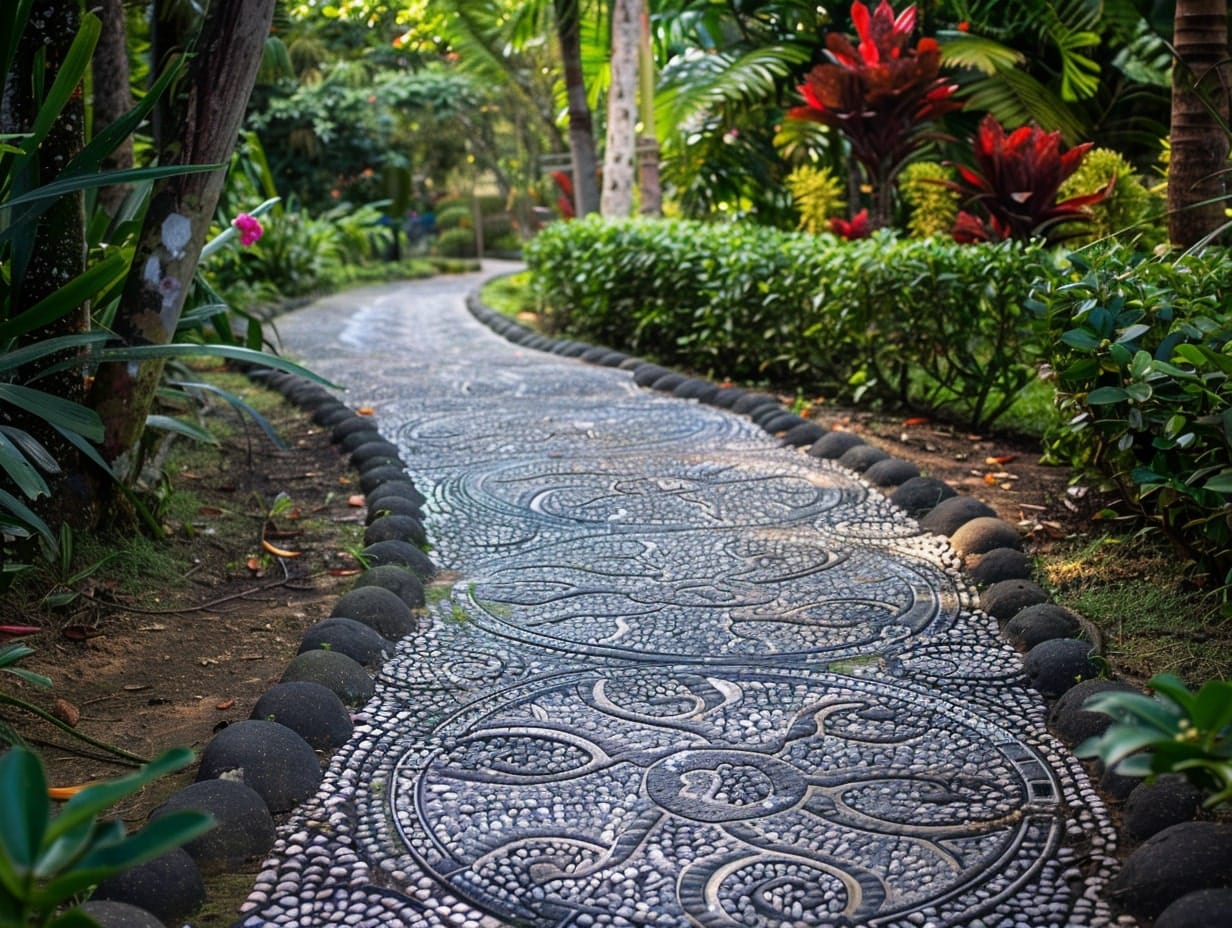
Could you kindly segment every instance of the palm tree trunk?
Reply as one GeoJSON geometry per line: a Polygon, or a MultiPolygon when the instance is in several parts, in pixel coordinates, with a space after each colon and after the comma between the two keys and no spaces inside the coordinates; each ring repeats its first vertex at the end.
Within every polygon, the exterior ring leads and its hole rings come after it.
{"type": "MultiPolygon", "coordinates": [[[[108,125],[129,111],[133,104],[126,44],[125,17],[122,0],[101,0],[99,14],[102,24],[102,31],[92,60],[94,126],[98,129],[108,125]]],[[[133,141],[130,135],[102,162],[105,170],[116,170],[130,168],[134,165],[133,141]]],[[[130,188],[124,184],[99,189],[99,204],[113,217],[128,194],[130,188]]]]}
{"type": "Polygon", "coordinates": [[[632,212],[635,167],[635,149],[637,112],[638,58],[641,36],[640,3],[636,0],[613,0],[611,23],[611,79],[608,93],[607,130],[600,212],[605,216],[624,217],[632,212]]]}
{"type": "Polygon", "coordinates": [[[1174,68],[1172,103],[1171,148],[1168,182],[1169,236],[1174,246],[1189,247],[1211,235],[1225,224],[1229,139],[1226,127],[1229,115],[1227,0],[1176,0],[1174,42],[1177,58],[1174,68]]]}
{"type": "Polygon", "coordinates": [[[648,9],[643,1],[640,14],[639,61],[640,72],[639,101],[640,118],[642,125],[641,135],[637,142],[639,166],[640,213],[647,216],[659,216],[662,212],[662,197],[660,171],[660,152],[655,126],[654,98],[655,94],[655,69],[652,51],[648,9]]]}
{"type": "MultiPolygon", "coordinates": [[[[127,345],[166,344],[173,337],[222,190],[226,164],[233,150],[262,57],[276,0],[217,0],[209,8],[183,93],[168,108],[172,120],[159,163],[188,165],[221,164],[220,170],[176,176],[156,182],[115,322],[116,333],[127,345]]],[[[162,363],[149,362],[133,368],[120,362],[101,366],[89,398],[104,422],[103,456],[116,463],[133,448],[140,436],[161,375],[162,363]]]]}
{"type": "Polygon", "coordinates": [[[597,181],[598,165],[591,111],[587,99],[582,63],[579,21],[580,12],[578,0],[554,0],[557,34],[561,50],[566,91],[570,146],[576,214],[579,218],[599,210],[600,200],[597,181]]]}

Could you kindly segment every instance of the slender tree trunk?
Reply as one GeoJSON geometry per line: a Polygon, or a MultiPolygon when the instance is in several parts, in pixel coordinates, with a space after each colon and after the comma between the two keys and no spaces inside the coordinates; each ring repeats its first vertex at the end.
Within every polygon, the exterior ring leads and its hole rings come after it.
{"type": "Polygon", "coordinates": [[[572,165],[576,216],[581,217],[599,210],[600,199],[597,181],[598,167],[592,117],[587,98],[582,66],[579,21],[579,0],[554,0],[558,40],[560,44],[565,80],[569,128],[568,132],[572,165]]]}
{"type": "Polygon", "coordinates": [[[638,72],[638,58],[641,35],[640,5],[638,0],[614,0],[612,8],[611,37],[611,78],[608,95],[607,130],[600,212],[607,217],[626,217],[632,212],[634,186],[638,72]]]}
{"type": "MultiPolygon", "coordinates": [[[[81,193],[64,195],[25,232],[13,248],[9,282],[12,289],[10,312],[16,318],[84,272],[86,255],[84,201],[81,193]]],[[[30,130],[41,102],[37,88],[50,88],[81,23],[79,0],[35,0],[9,80],[0,118],[0,131],[18,133],[30,130]]],[[[59,474],[45,474],[53,495],[36,501],[36,508],[50,525],[66,522],[84,528],[92,518],[86,488],[69,484],[69,476],[78,472],[78,450],[45,422],[7,405],[0,419],[29,433],[45,447],[61,468],[59,474]]],[[[85,107],[80,86],[62,111],[39,148],[32,175],[21,180],[34,188],[54,181],[62,167],[79,153],[84,143],[85,107]]],[[[75,403],[85,399],[85,370],[80,364],[39,378],[38,389],[75,403]]],[[[31,345],[54,337],[86,332],[90,327],[90,307],[85,303],[66,315],[25,335],[21,342],[31,345]]],[[[39,369],[80,356],[73,350],[39,361],[39,369]]],[[[21,382],[39,371],[33,369],[20,371],[15,379],[21,382]]]]}
{"type": "MultiPolygon", "coordinates": [[[[174,334],[224,182],[225,165],[233,151],[269,33],[275,0],[216,0],[209,8],[184,89],[170,110],[175,126],[160,153],[161,164],[221,164],[219,170],[173,177],[156,183],[124,291],[115,330],[123,341],[130,345],[167,343],[174,334]]],[[[162,364],[151,362],[139,365],[107,364],[100,369],[90,398],[103,420],[105,435],[102,453],[108,461],[115,462],[131,451],[141,434],[161,374],[162,364]]]]}
{"type": "Polygon", "coordinates": [[[662,212],[662,198],[660,172],[660,156],[656,130],[654,105],[655,89],[655,66],[652,49],[648,8],[643,1],[640,18],[639,65],[640,70],[639,107],[642,130],[637,143],[639,167],[640,212],[647,216],[659,216],[662,212]]]}
{"type": "MultiPolygon", "coordinates": [[[[99,8],[102,30],[92,63],[93,85],[93,115],[95,130],[105,127],[130,110],[133,104],[130,86],[130,74],[126,43],[125,18],[122,0],[100,0],[99,8]]],[[[134,163],[132,137],[127,137],[103,162],[103,170],[117,170],[131,168],[134,163]]],[[[126,184],[101,188],[97,200],[110,216],[114,216],[131,189],[126,184]]]]}
{"type": "Polygon", "coordinates": [[[1186,248],[1206,238],[1227,222],[1225,218],[1229,140],[1226,130],[1229,114],[1227,0],[1176,0],[1174,42],[1178,60],[1175,65],[1172,96],[1171,151],[1168,180],[1169,236],[1174,245],[1186,248]]]}

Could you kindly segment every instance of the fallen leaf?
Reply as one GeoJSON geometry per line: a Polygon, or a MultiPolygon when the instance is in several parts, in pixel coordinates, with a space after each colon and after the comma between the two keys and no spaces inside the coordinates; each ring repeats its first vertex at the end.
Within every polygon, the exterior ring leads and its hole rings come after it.
{"type": "Polygon", "coordinates": [[[912,417],[907,419],[903,423],[903,427],[910,427],[928,424],[931,420],[927,417],[912,417]]]}
{"type": "Polygon", "coordinates": [[[47,791],[49,799],[56,801],[67,801],[88,787],[95,785],[96,781],[92,781],[65,787],[49,787],[47,791]]]}
{"type": "Polygon", "coordinates": [[[1005,455],[990,456],[985,458],[985,464],[989,466],[1000,466],[1015,460],[1017,456],[1016,454],[1003,454],[1005,455]]]}
{"type": "Polygon", "coordinates": [[[983,478],[986,485],[992,486],[997,484],[997,478],[991,473],[986,473],[983,478]]]}
{"type": "Polygon", "coordinates": [[[371,407],[367,406],[363,406],[356,409],[355,411],[357,415],[364,416],[372,416],[375,414],[375,410],[371,407]]]}
{"type": "Polygon", "coordinates": [[[79,721],[81,716],[80,710],[73,704],[62,698],[56,698],[53,704],[52,714],[70,727],[76,727],[79,721]]]}
{"type": "Polygon", "coordinates": [[[39,627],[27,625],[11,624],[6,625],[0,625],[0,634],[11,635],[13,636],[35,634],[41,631],[39,627]]]}
{"type": "Polygon", "coordinates": [[[78,625],[74,625],[63,628],[62,635],[70,640],[78,641],[82,641],[100,636],[104,634],[102,629],[94,627],[90,627],[78,625]]]}
{"type": "Polygon", "coordinates": [[[262,546],[264,550],[277,557],[288,558],[292,558],[301,556],[303,552],[292,551],[274,546],[269,541],[262,539],[262,546]]]}
{"type": "Polygon", "coordinates": [[[349,496],[347,502],[350,507],[361,508],[366,505],[364,496],[360,494],[354,494],[349,496]]]}
{"type": "Polygon", "coordinates": [[[333,568],[328,571],[329,575],[339,577],[344,577],[353,576],[362,572],[359,568],[333,568]]]}
{"type": "Polygon", "coordinates": [[[216,709],[220,711],[225,711],[234,707],[236,700],[232,698],[216,704],[216,709]]]}
{"type": "Polygon", "coordinates": [[[198,515],[207,516],[222,516],[226,511],[218,507],[210,506],[200,506],[197,511],[198,515]]]}
{"type": "Polygon", "coordinates": [[[250,555],[245,563],[250,571],[256,572],[261,570],[261,564],[259,558],[250,555]]]}
{"type": "Polygon", "coordinates": [[[150,684],[125,684],[123,687],[124,690],[130,692],[137,692],[150,689],[150,684]]]}

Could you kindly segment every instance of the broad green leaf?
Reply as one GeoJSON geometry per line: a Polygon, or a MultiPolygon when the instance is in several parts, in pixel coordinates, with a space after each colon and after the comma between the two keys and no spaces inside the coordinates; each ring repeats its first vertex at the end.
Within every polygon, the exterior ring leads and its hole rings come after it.
{"type": "Polygon", "coordinates": [[[0,383],[0,401],[22,409],[52,424],[77,433],[95,441],[102,441],[104,433],[103,424],[97,412],[78,403],[66,400],[46,392],[15,384],[0,383]]]}
{"type": "Polygon", "coordinates": [[[1192,716],[1195,702],[1194,695],[1190,692],[1181,679],[1173,674],[1159,674],[1152,677],[1148,682],[1148,686],[1155,691],[1170,699],[1188,714],[1192,716]]]}
{"type": "Polygon", "coordinates": [[[1087,394],[1086,402],[1090,405],[1103,405],[1117,403],[1125,401],[1129,395],[1125,389],[1118,387],[1107,386],[1097,388],[1087,394]]]}
{"type": "Polygon", "coordinates": [[[32,465],[39,469],[42,473],[54,475],[61,473],[62,469],[59,463],[42,443],[27,431],[13,426],[0,425],[0,431],[13,442],[32,465]]]}
{"type": "Polygon", "coordinates": [[[4,490],[0,488],[0,514],[6,512],[10,513],[25,525],[38,533],[54,549],[57,545],[57,541],[49,526],[21,500],[4,490]]]}
{"type": "Polygon", "coordinates": [[[50,489],[46,482],[21,451],[4,433],[0,431],[0,468],[30,500],[36,499],[40,496],[50,494],[50,489]]]}
{"type": "Polygon", "coordinates": [[[1091,349],[1098,348],[1101,341],[1085,329],[1075,329],[1067,331],[1061,335],[1060,340],[1065,344],[1075,348],[1084,349],[1091,349]]]}
{"type": "Polygon", "coordinates": [[[89,67],[94,48],[101,33],[101,21],[93,13],[86,13],[81,18],[77,33],[56,73],[56,78],[40,106],[30,130],[30,139],[26,146],[27,152],[32,151],[34,145],[41,144],[68,102],[78,90],[81,82],[89,67]]]}
{"type": "Polygon", "coordinates": [[[205,391],[219,396],[225,400],[235,409],[242,414],[247,414],[258,426],[275,446],[284,450],[288,447],[284,440],[278,435],[269,421],[256,410],[237,396],[212,384],[200,382],[186,382],[174,381],[173,385],[189,389],[205,391]]]}
{"type": "Polygon", "coordinates": [[[84,272],[24,312],[0,325],[0,344],[39,328],[47,326],[73,311],[124,276],[129,266],[129,257],[116,253],[93,264],[84,272]]]}
{"type": "Polygon", "coordinates": [[[274,355],[236,346],[212,344],[173,343],[165,345],[145,345],[103,349],[95,356],[100,362],[136,360],[140,361],[178,357],[221,357],[271,368],[299,375],[311,381],[333,389],[342,389],[335,384],[299,365],[274,355]]]}
{"type": "Polygon", "coordinates": [[[36,878],[42,880],[50,879],[82,855],[88,849],[95,834],[95,821],[85,820],[60,835],[46,846],[41,855],[35,871],[36,878]]]}
{"type": "Polygon", "coordinates": [[[18,369],[26,365],[41,361],[51,356],[82,347],[89,347],[103,344],[112,337],[104,332],[92,332],[50,338],[13,350],[0,354],[0,374],[18,369]]]}
{"type": "Polygon", "coordinates": [[[0,823],[0,854],[18,876],[32,873],[45,837],[50,812],[46,781],[42,763],[30,750],[15,745],[0,757],[0,823]]]}
{"type": "Polygon", "coordinates": [[[205,444],[217,445],[218,441],[211,433],[200,427],[176,418],[162,415],[153,414],[146,417],[145,425],[147,429],[153,429],[178,434],[205,444]]]}
{"type": "Polygon", "coordinates": [[[1202,485],[1204,489],[1224,494],[1232,494],[1232,470],[1225,470],[1210,478],[1202,485]]]}

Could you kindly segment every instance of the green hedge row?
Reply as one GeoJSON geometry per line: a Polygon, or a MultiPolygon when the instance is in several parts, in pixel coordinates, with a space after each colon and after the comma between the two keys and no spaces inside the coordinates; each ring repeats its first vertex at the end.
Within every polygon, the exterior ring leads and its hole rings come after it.
{"type": "Polygon", "coordinates": [[[995,421],[1035,373],[1037,359],[1022,353],[1033,319],[1023,306],[1032,281],[1057,269],[1052,251],[1014,243],[991,246],[963,246],[939,240],[897,239],[888,233],[855,242],[739,224],[724,225],[654,220],[611,221],[591,218],[548,226],[525,251],[549,324],[576,337],[613,345],[715,377],[752,382],[791,383],[813,392],[854,399],[885,398],[931,410],[944,406],[961,414],[973,428],[995,421]]]}

